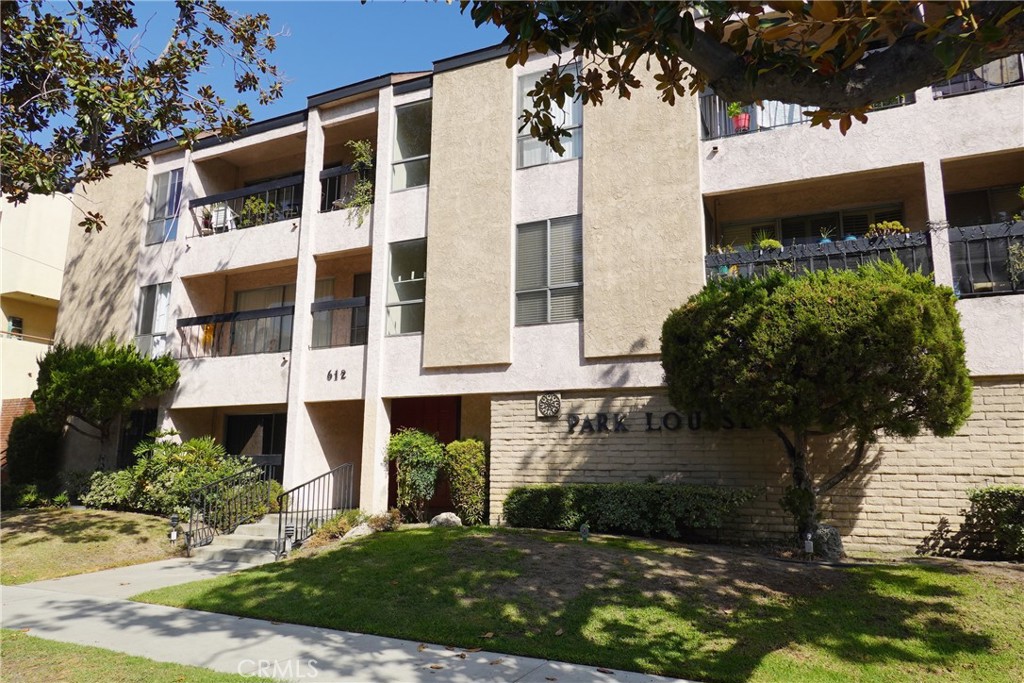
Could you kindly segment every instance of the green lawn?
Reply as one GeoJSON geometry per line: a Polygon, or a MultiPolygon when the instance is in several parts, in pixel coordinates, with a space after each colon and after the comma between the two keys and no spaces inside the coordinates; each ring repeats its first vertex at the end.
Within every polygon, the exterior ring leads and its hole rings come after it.
{"type": "Polygon", "coordinates": [[[710,681],[1003,681],[1019,683],[1024,675],[1024,566],[923,562],[839,569],[793,564],[714,546],[692,546],[599,537],[584,545],[571,534],[485,529],[415,529],[376,535],[325,552],[210,580],[149,592],[135,598],[155,603],[533,656],[710,681]]]}
{"type": "Polygon", "coordinates": [[[169,525],[166,519],[142,514],[90,510],[40,509],[5,513],[0,524],[0,583],[11,585],[95,571],[103,569],[165,559],[181,554],[180,546],[172,546],[167,537],[169,525]]]}
{"type": "Polygon", "coordinates": [[[70,683],[138,683],[142,681],[149,683],[233,683],[269,681],[269,679],[215,672],[197,667],[165,663],[98,648],[52,641],[34,637],[18,631],[2,630],[0,634],[0,658],[2,662],[2,676],[5,683],[33,683],[43,681],[58,681],[70,683]]]}

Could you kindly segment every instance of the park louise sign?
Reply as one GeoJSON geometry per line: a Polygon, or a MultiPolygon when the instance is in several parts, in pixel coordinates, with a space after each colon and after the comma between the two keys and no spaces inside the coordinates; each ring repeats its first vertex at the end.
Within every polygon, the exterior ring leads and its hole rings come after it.
{"type": "MultiPolygon", "coordinates": [[[[565,416],[566,433],[570,435],[582,435],[606,433],[620,433],[638,431],[647,433],[674,432],[684,428],[694,431],[701,429],[702,415],[699,410],[692,412],[685,416],[675,411],[669,411],[659,415],[653,412],[645,412],[643,421],[631,413],[597,413],[593,416],[569,412],[565,416]]],[[[736,423],[730,418],[726,417],[722,425],[722,429],[747,428],[746,425],[736,423]]]]}

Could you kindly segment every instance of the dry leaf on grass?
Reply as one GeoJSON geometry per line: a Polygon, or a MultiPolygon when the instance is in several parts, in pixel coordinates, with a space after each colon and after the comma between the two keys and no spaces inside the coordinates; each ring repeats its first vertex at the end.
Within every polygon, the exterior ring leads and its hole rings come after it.
{"type": "Polygon", "coordinates": [[[562,628],[560,628],[555,632],[555,636],[559,636],[563,635],[564,631],[562,628]]]}
{"type": "Polygon", "coordinates": [[[427,646],[422,643],[417,646],[417,651],[422,652],[427,649],[427,646]]]}
{"type": "Polygon", "coordinates": [[[487,639],[493,638],[495,633],[491,632],[486,632],[480,637],[487,639]]]}
{"type": "Polygon", "coordinates": [[[435,670],[439,670],[444,668],[443,665],[439,664],[431,664],[429,668],[435,670]]]}
{"type": "Polygon", "coordinates": [[[503,662],[503,658],[499,658],[488,662],[492,666],[500,664],[503,662]]]}

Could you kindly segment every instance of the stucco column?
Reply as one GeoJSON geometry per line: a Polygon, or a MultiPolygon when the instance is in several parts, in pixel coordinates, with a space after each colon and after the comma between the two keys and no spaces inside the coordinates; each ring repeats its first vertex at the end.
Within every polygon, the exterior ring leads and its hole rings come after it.
{"type": "Polygon", "coordinates": [[[385,449],[390,433],[390,402],[380,396],[383,372],[383,346],[385,339],[385,310],[389,259],[388,226],[388,200],[391,184],[392,134],[394,113],[392,88],[386,88],[379,91],[377,144],[375,178],[375,199],[372,211],[371,239],[372,249],[370,301],[368,320],[364,390],[364,410],[359,501],[362,509],[374,513],[384,511],[387,505],[388,473],[384,458],[385,449]]]}
{"type": "MultiPolygon", "coordinates": [[[[943,179],[940,159],[935,158],[924,162],[924,180],[927,211],[929,226],[945,226],[946,222],[946,216],[943,179]]],[[[948,233],[945,227],[931,230],[932,255],[935,280],[938,284],[953,285],[953,280],[948,237],[948,233]]]]}
{"type": "Polygon", "coordinates": [[[287,425],[283,477],[286,490],[327,471],[326,461],[312,454],[320,451],[306,446],[315,435],[305,402],[307,375],[307,361],[312,331],[312,316],[310,308],[314,299],[317,264],[314,258],[314,235],[319,210],[320,188],[319,174],[323,167],[324,137],[318,109],[310,109],[307,120],[302,212],[298,245],[292,342],[289,365],[287,425]]]}

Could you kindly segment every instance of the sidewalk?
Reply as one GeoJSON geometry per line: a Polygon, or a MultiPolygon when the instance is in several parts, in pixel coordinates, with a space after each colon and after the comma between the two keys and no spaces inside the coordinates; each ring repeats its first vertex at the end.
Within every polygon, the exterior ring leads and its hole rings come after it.
{"type": "Polygon", "coordinates": [[[2,587],[3,628],[28,630],[29,635],[55,640],[95,646],[158,660],[198,666],[225,672],[258,675],[297,681],[409,682],[426,681],[459,683],[481,681],[536,683],[582,681],[617,681],[629,683],[668,681],[673,679],[489,652],[471,652],[409,641],[131,602],[126,597],[154,588],[193,581],[245,568],[227,563],[194,562],[183,558],[16,586],[2,587]]]}

